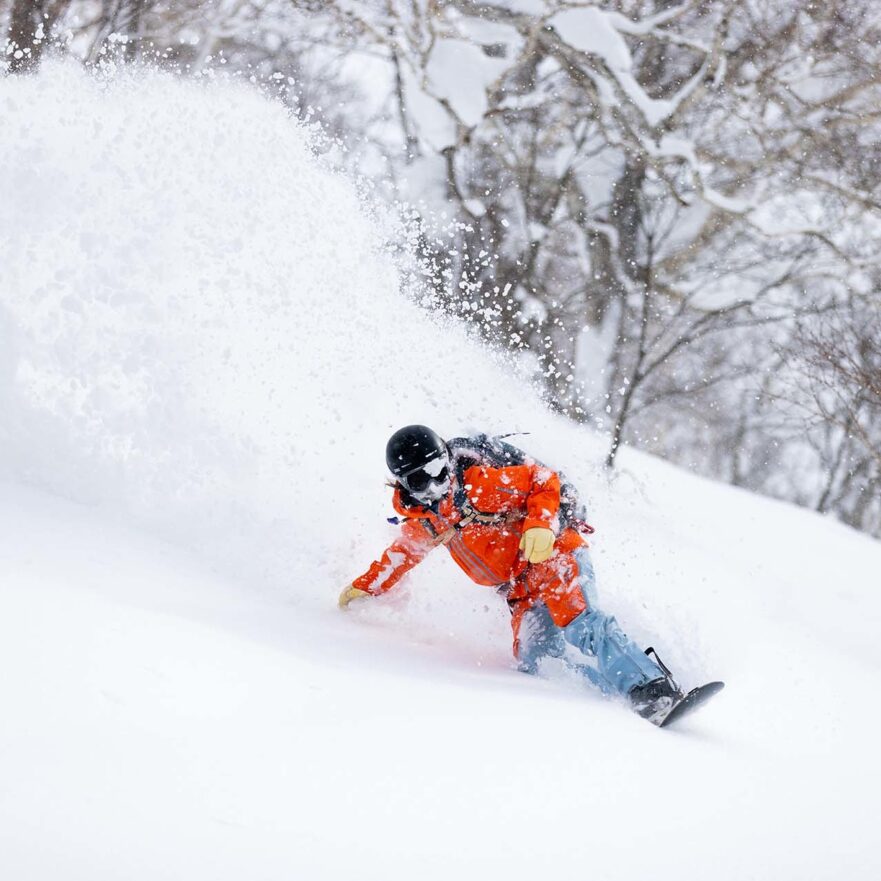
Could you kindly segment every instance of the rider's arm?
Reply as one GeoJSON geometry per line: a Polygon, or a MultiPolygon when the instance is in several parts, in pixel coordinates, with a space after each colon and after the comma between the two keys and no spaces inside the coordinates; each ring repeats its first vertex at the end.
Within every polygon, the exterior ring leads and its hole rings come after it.
{"type": "Polygon", "coordinates": [[[435,546],[436,540],[419,520],[408,519],[402,524],[399,537],[386,549],[380,559],[372,563],[365,573],[353,581],[352,586],[372,595],[378,595],[388,591],[411,569],[421,561],[435,546]]]}

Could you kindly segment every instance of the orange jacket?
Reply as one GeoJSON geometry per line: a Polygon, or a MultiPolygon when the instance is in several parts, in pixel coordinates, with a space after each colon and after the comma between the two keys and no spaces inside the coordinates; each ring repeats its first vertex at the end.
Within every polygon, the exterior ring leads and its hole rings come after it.
{"type": "MultiPolygon", "coordinates": [[[[374,595],[388,591],[435,546],[445,544],[456,563],[477,583],[490,586],[512,583],[522,575],[529,565],[519,554],[521,533],[532,527],[546,527],[557,531],[557,515],[560,503],[560,481],[557,473],[539,464],[521,464],[504,466],[474,465],[463,472],[467,500],[474,509],[483,515],[502,515],[497,522],[487,523],[474,520],[459,528],[453,528],[469,516],[454,503],[455,485],[440,502],[437,513],[421,506],[406,506],[402,500],[400,487],[396,487],[393,502],[396,511],[404,517],[400,535],[368,570],[353,582],[353,586],[374,595]]],[[[566,529],[556,538],[555,549],[570,552],[586,542],[574,529],[566,529]]]]}

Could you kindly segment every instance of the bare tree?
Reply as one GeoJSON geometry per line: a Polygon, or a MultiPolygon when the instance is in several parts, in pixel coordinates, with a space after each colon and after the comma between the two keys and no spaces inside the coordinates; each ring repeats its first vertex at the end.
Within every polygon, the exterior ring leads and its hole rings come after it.
{"type": "Polygon", "coordinates": [[[813,506],[821,512],[833,510],[855,527],[881,535],[881,306],[877,297],[855,299],[837,311],[821,326],[804,323],[798,327],[799,354],[793,365],[798,382],[787,390],[785,398],[810,434],[813,445],[824,460],[826,477],[813,506]]]}
{"type": "Polygon", "coordinates": [[[9,72],[16,73],[29,71],[38,65],[44,47],[56,23],[70,4],[70,0],[13,0],[10,12],[7,36],[8,42],[9,72]]]}
{"type": "Polygon", "coordinates": [[[91,19],[86,26],[92,33],[91,45],[86,55],[86,62],[95,62],[111,47],[121,46],[121,57],[130,62],[137,57],[147,14],[157,5],[156,0],[102,0],[98,15],[91,19]]]}

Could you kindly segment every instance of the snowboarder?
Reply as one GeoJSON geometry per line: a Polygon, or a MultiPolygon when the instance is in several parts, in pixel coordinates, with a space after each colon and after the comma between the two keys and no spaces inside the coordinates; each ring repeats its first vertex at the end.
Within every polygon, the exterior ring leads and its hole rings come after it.
{"type": "Polygon", "coordinates": [[[427,426],[409,425],[395,432],[387,442],[386,462],[395,479],[393,506],[402,519],[400,535],[368,570],[343,590],[338,601],[342,609],[355,600],[386,593],[434,548],[444,544],[457,564],[477,583],[497,588],[505,597],[511,613],[514,655],[522,672],[537,673],[544,658],[557,658],[606,693],[626,695],[638,714],[659,725],[684,697],[665,666],[640,648],[624,634],[615,620],[596,606],[594,572],[584,535],[591,532],[574,489],[560,475],[501,439],[482,435],[445,441],[427,426]]]}

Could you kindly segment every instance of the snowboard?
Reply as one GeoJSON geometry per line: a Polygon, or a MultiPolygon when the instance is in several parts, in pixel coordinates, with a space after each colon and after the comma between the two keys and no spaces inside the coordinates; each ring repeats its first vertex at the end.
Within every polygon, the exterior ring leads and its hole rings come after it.
{"type": "Polygon", "coordinates": [[[724,688],[724,683],[720,681],[714,681],[695,688],[688,692],[680,701],[673,705],[669,712],[662,718],[654,723],[659,727],[665,727],[675,723],[682,718],[700,707],[708,700],[724,688]]]}

